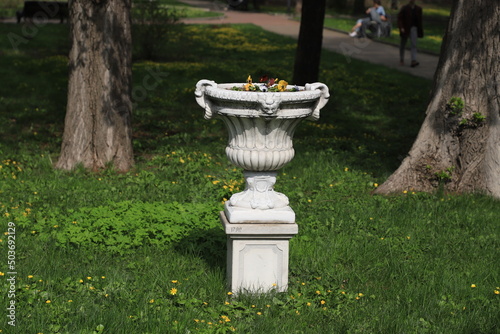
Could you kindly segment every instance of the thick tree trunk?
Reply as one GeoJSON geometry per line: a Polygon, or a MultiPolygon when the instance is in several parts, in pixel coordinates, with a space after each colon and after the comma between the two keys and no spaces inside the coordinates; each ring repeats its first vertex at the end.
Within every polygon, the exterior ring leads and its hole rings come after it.
{"type": "Polygon", "coordinates": [[[102,168],[111,162],[119,171],[127,171],[133,164],[133,156],[131,136],[131,27],[130,12],[131,0],[72,0],[69,5],[72,46],[69,57],[69,79],[67,111],[61,153],[55,168],[72,170],[79,164],[94,170],[102,168]]]}
{"type": "Polygon", "coordinates": [[[432,97],[427,109],[427,115],[419,134],[408,156],[396,171],[376,192],[386,194],[407,190],[424,191],[432,191],[441,184],[449,192],[475,192],[486,193],[500,198],[500,32],[500,2],[487,0],[457,0],[453,6],[447,33],[443,42],[440,60],[434,81],[432,97]],[[453,97],[461,98],[465,104],[462,112],[453,112],[448,105],[453,97]]]}
{"type": "Polygon", "coordinates": [[[300,85],[307,83],[318,82],[320,60],[322,48],[323,30],[325,12],[326,0],[302,0],[302,11],[300,28],[294,68],[293,84],[300,85]]]}

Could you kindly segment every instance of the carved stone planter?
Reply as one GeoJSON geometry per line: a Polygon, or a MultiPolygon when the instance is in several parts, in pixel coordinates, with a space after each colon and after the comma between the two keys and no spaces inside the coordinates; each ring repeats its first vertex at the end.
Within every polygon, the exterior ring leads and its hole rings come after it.
{"type": "Polygon", "coordinates": [[[294,153],[292,138],[297,125],[304,119],[318,120],[321,108],[328,102],[329,94],[328,87],[321,83],[308,84],[296,92],[258,92],[229,90],[235,86],[243,86],[237,83],[220,84],[207,80],[201,80],[197,83],[195,93],[198,104],[205,109],[205,118],[209,119],[216,116],[223,120],[229,132],[229,141],[225,151],[229,159],[235,165],[243,169],[246,183],[245,190],[232,196],[225,206],[225,212],[230,223],[245,223],[258,221],[267,222],[295,222],[295,216],[289,205],[288,198],[283,194],[274,191],[277,171],[293,159],[294,153]],[[253,210],[252,216],[248,216],[248,208],[253,210]]]}
{"type": "Polygon", "coordinates": [[[228,239],[227,272],[231,290],[236,293],[243,292],[251,292],[286,291],[288,283],[288,268],[289,240],[298,233],[298,226],[295,222],[295,214],[289,205],[288,199],[284,194],[274,191],[277,171],[293,159],[294,153],[292,141],[294,132],[298,124],[305,119],[315,120],[319,118],[320,109],[328,102],[329,92],[327,86],[321,83],[308,84],[296,92],[259,92],[230,90],[235,86],[243,86],[243,83],[220,84],[207,80],[200,80],[196,86],[195,94],[197,103],[205,110],[205,119],[216,117],[223,119],[229,133],[229,140],[225,151],[231,162],[244,170],[246,186],[244,191],[232,195],[221,215],[221,221],[228,239]]]}

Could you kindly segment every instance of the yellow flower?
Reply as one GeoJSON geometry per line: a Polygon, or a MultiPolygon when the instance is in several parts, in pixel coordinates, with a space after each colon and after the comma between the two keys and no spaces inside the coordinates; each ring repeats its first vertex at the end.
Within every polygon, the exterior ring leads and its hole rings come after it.
{"type": "Polygon", "coordinates": [[[477,287],[476,284],[471,284],[471,288],[476,288],[477,287]]]}
{"type": "Polygon", "coordinates": [[[327,302],[324,300],[322,300],[320,301],[321,305],[323,305],[327,302]]]}
{"type": "Polygon", "coordinates": [[[51,300],[48,300],[44,303],[50,304],[51,302],[51,300]]]}
{"type": "Polygon", "coordinates": [[[247,83],[250,84],[252,84],[252,79],[250,75],[249,75],[247,79],[247,83]]]}
{"type": "Polygon", "coordinates": [[[179,282],[177,281],[179,280],[172,280],[171,283],[175,283],[174,284],[179,282]]]}
{"type": "Polygon", "coordinates": [[[228,292],[227,295],[232,295],[233,293],[232,292],[228,292]]]}
{"type": "Polygon", "coordinates": [[[155,301],[156,300],[152,299],[148,302],[150,303],[154,303],[155,301]]]}
{"type": "Polygon", "coordinates": [[[176,295],[178,291],[176,288],[172,288],[170,291],[171,296],[172,295],[176,295]]]}
{"type": "Polygon", "coordinates": [[[68,300],[69,303],[73,302],[73,300],[68,300]]]}
{"type": "Polygon", "coordinates": [[[494,290],[494,293],[498,295],[499,293],[500,295],[500,290],[494,290]]]}
{"type": "Polygon", "coordinates": [[[284,80],[280,80],[278,84],[278,90],[281,91],[285,91],[288,85],[288,84],[289,83],[284,80]]]}
{"type": "Polygon", "coordinates": [[[31,278],[35,277],[32,275],[28,275],[27,277],[31,279],[31,278]]]}

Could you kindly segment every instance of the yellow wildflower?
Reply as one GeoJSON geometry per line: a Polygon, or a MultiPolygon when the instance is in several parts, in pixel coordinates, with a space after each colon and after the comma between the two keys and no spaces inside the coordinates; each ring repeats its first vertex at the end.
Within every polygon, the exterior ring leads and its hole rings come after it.
{"type": "Polygon", "coordinates": [[[171,296],[172,295],[176,295],[178,291],[176,288],[172,288],[170,291],[171,296]]]}

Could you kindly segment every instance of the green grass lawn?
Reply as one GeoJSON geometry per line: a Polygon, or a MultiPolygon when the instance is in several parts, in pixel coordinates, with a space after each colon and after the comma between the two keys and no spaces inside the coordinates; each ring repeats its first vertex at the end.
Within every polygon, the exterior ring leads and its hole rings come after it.
{"type": "Polygon", "coordinates": [[[217,219],[223,202],[243,187],[242,171],[230,165],[225,155],[226,131],[220,120],[206,121],[193,96],[196,81],[204,78],[221,83],[240,81],[263,74],[291,80],[296,41],[269,33],[251,25],[176,26],[169,30],[167,51],[159,61],[136,61],[133,66],[135,108],[133,118],[136,167],[128,173],[116,173],[110,168],[94,173],[82,169],[66,172],[52,169],[61,145],[67,89],[68,26],[47,25],[28,32],[22,26],[2,24],[0,28],[0,124],[0,225],[3,232],[15,233],[15,268],[8,268],[9,234],[0,238],[0,301],[3,312],[0,329],[4,333],[312,333],[498,333],[499,304],[498,237],[499,201],[479,195],[428,194],[408,192],[393,196],[374,196],[370,194],[399,164],[415,138],[423,119],[431,81],[352,59],[324,51],[319,79],[330,87],[331,97],[318,122],[303,122],[295,132],[295,159],[279,172],[276,190],[286,194],[297,216],[299,234],[290,243],[290,280],[288,293],[234,297],[227,288],[225,278],[226,237],[217,219]],[[16,328],[7,324],[8,307],[13,299],[16,303],[16,328]],[[14,293],[7,280],[14,269],[17,273],[14,293]],[[152,75],[158,80],[151,84],[152,75]]]}

